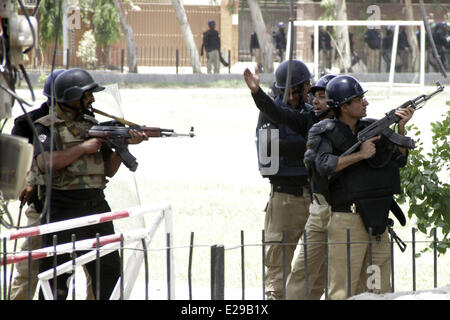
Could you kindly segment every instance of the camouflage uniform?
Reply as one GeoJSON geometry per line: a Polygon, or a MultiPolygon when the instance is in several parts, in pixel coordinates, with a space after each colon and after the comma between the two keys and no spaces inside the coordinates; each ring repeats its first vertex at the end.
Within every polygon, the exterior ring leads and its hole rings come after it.
{"type": "MultiPolygon", "coordinates": [[[[30,282],[28,276],[28,261],[15,263],[15,276],[12,284],[11,285],[11,291],[10,300],[29,300],[29,287],[30,282]]],[[[34,203],[30,203],[25,211],[25,215],[27,219],[26,225],[31,225],[38,224],[40,213],[37,211],[34,203]]],[[[26,183],[27,186],[38,186],[38,176],[36,170],[36,163],[34,160],[31,169],[27,174],[26,183]]],[[[38,262],[34,260],[31,264],[32,271],[31,272],[31,285],[32,287],[31,292],[34,294],[37,284],[38,262]]],[[[35,250],[41,247],[41,236],[31,237],[31,246],[30,250],[35,250]]],[[[22,242],[21,251],[28,251],[28,238],[22,242]]]]}
{"type": "MultiPolygon", "coordinates": [[[[104,198],[103,190],[107,182],[105,175],[105,161],[111,155],[112,150],[103,145],[100,152],[83,155],[64,168],[53,173],[51,200],[50,203],[51,215],[46,218],[48,222],[55,222],[93,214],[112,211],[104,198]]],[[[84,142],[83,133],[95,123],[87,120],[71,121],[55,117],[54,126],[54,145],[55,151],[68,149],[84,142]]],[[[108,299],[120,275],[120,259],[116,250],[100,259],[100,299],[108,299]]],[[[101,236],[115,233],[112,222],[104,223],[58,232],[58,243],[72,242],[72,234],[75,234],[77,241],[82,239],[95,238],[97,233],[101,236]]],[[[49,115],[36,121],[36,128],[45,151],[50,151],[50,132],[49,128],[51,119],[49,115]]],[[[58,276],[57,293],[59,299],[65,299],[67,295],[67,284],[68,274],[58,276]]],[[[96,275],[96,260],[85,265],[91,277],[94,291],[96,291],[97,282],[96,275]]],[[[51,258],[41,260],[40,273],[53,267],[51,258]]],[[[53,234],[42,236],[43,246],[53,246],[53,234]]],[[[58,265],[70,260],[70,256],[66,254],[58,256],[58,265]]],[[[40,149],[35,147],[35,157],[40,149]]],[[[78,256],[86,252],[77,252],[78,256]]]]}

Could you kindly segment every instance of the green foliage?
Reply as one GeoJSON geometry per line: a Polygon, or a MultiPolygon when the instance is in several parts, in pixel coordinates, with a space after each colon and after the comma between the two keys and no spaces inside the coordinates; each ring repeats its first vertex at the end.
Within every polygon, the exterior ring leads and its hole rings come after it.
{"type": "Polygon", "coordinates": [[[232,14],[236,13],[236,9],[238,0],[233,0],[229,1],[226,5],[227,11],[231,14],[232,14]]]}
{"type": "MultiPolygon", "coordinates": [[[[436,122],[431,124],[433,134],[432,139],[432,151],[424,155],[423,144],[420,139],[417,139],[415,149],[410,151],[408,165],[401,170],[402,188],[402,193],[398,199],[401,204],[409,201],[408,217],[416,217],[418,230],[425,234],[432,236],[434,226],[442,234],[443,239],[438,242],[437,250],[443,254],[450,246],[448,236],[450,232],[450,191],[449,184],[441,179],[443,175],[448,175],[450,167],[450,150],[449,146],[450,126],[450,111],[448,111],[446,118],[441,122],[436,122]]],[[[414,131],[414,136],[419,137],[421,133],[416,127],[411,126],[407,129],[414,131]]],[[[431,244],[426,251],[433,247],[431,244]]],[[[450,105],[449,100],[446,105],[450,105]]]]}
{"type": "Polygon", "coordinates": [[[324,14],[322,14],[319,18],[319,20],[334,20],[336,16],[335,0],[322,0],[320,4],[320,6],[324,8],[325,10],[324,14]]]}
{"type": "Polygon", "coordinates": [[[97,62],[96,51],[96,41],[92,31],[90,30],[89,30],[84,33],[82,38],[80,42],[76,53],[77,57],[80,57],[83,63],[92,66],[97,62]]]}
{"type": "Polygon", "coordinates": [[[39,37],[40,45],[44,51],[47,47],[47,46],[55,41],[56,32],[58,23],[59,23],[60,32],[59,33],[58,42],[61,43],[62,41],[62,17],[58,22],[58,12],[59,10],[58,1],[54,0],[46,0],[42,1],[39,7],[39,37]]]}
{"type": "Polygon", "coordinates": [[[93,27],[97,44],[102,48],[104,48],[116,42],[121,37],[121,31],[119,25],[119,18],[117,10],[113,1],[111,0],[98,0],[94,1],[90,0],[84,0],[79,3],[82,8],[84,13],[83,16],[86,17],[92,14],[93,27]]]}
{"type": "MultiPolygon", "coordinates": [[[[117,41],[121,35],[121,31],[118,23],[119,19],[118,13],[113,1],[114,0],[79,0],[78,3],[80,9],[81,21],[85,24],[89,26],[92,15],[93,27],[96,41],[99,46],[103,48],[117,41]]],[[[39,9],[39,23],[40,29],[39,36],[41,47],[45,50],[49,44],[53,43],[55,38],[58,14],[58,1],[54,0],[46,0],[41,2],[39,9]]],[[[60,28],[58,40],[60,44],[62,40],[62,15],[59,22],[60,28]]]]}
{"type": "Polygon", "coordinates": [[[40,73],[38,80],[38,81],[40,84],[44,84],[46,79],[48,75],[45,73],[40,73]]]}
{"type": "MultiPolygon", "coordinates": [[[[321,0],[320,6],[324,8],[325,10],[324,14],[322,14],[319,18],[319,20],[335,20],[336,18],[336,13],[335,0],[321,0]]],[[[336,35],[336,27],[332,27],[332,31],[331,31],[327,29],[328,32],[331,32],[331,35],[334,39],[336,35]]]]}

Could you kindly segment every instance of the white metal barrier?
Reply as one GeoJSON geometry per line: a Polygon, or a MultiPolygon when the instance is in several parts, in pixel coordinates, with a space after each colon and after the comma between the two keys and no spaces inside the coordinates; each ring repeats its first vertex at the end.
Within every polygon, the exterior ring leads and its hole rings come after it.
{"type": "MultiPolygon", "coordinates": [[[[145,239],[146,244],[148,245],[162,220],[165,219],[165,233],[170,235],[168,246],[173,247],[173,225],[171,204],[167,203],[159,203],[154,205],[135,207],[128,209],[87,216],[14,231],[0,234],[0,239],[12,240],[26,237],[46,234],[105,222],[128,217],[133,217],[157,211],[158,215],[154,218],[150,228],[134,230],[121,234],[117,234],[100,237],[99,242],[101,249],[99,253],[100,257],[119,249],[121,245],[120,241],[122,237],[127,244],[138,242],[133,252],[125,264],[123,300],[129,299],[133,287],[136,281],[144,256],[141,239],[145,239]]],[[[81,266],[97,258],[97,239],[75,241],[75,249],[73,243],[67,243],[56,246],[57,254],[69,253],[75,250],[92,251],[75,259],[75,266],[81,266]]],[[[28,252],[23,252],[12,255],[6,259],[6,264],[15,263],[27,260],[30,254],[33,260],[55,255],[55,247],[48,247],[28,252]]],[[[54,276],[55,272],[53,268],[38,275],[40,285],[46,299],[54,299],[49,282],[54,276]]],[[[169,275],[172,280],[170,284],[170,299],[175,299],[175,283],[173,259],[173,251],[170,251],[169,275]]],[[[56,276],[73,270],[73,261],[69,261],[56,267],[56,276]]],[[[120,299],[120,277],[111,295],[111,299],[120,299]]]]}

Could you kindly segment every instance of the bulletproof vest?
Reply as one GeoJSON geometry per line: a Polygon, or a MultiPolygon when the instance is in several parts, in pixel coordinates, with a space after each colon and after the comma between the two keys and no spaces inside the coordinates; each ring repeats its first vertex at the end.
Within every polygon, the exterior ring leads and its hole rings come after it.
{"type": "MultiPolygon", "coordinates": [[[[259,170],[270,165],[261,163],[259,156],[260,133],[259,129],[279,129],[279,139],[282,139],[290,141],[304,141],[306,144],[306,138],[292,130],[288,127],[282,124],[278,123],[277,124],[273,123],[263,115],[261,113],[260,115],[256,132],[258,159],[258,166],[259,170]]],[[[279,156],[279,167],[278,172],[274,175],[279,176],[307,176],[308,174],[303,161],[304,157],[286,156],[279,156]]],[[[272,150],[270,143],[270,133],[268,133],[268,142],[267,149],[268,151],[272,150]]],[[[305,112],[309,112],[312,107],[305,103],[305,112]]],[[[276,103],[281,103],[277,97],[275,100],[276,103]]],[[[262,176],[266,178],[266,175],[262,176]]]]}
{"type": "Polygon", "coordinates": [[[322,194],[325,198],[327,202],[330,202],[329,182],[327,176],[323,176],[318,173],[315,167],[315,161],[322,137],[325,132],[334,128],[335,124],[333,120],[329,119],[325,119],[320,121],[312,126],[308,133],[307,148],[304,157],[304,162],[308,172],[311,182],[311,188],[313,193],[317,193],[322,194]]]}
{"type": "MultiPolygon", "coordinates": [[[[106,183],[104,166],[104,162],[101,152],[85,155],[79,158],[69,165],[53,174],[52,188],[60,190],[89,189],[98,188],[103,189],[106,183]]],[[[80,135],[74,135],[68,128],[64,120],[56,118],[54,123],[55,131],[54,135],[56,148],[58,150],[65,150],[80,144],[85,140],[82,136],[84,132],[90,129],[94,124],[88,120],[73,121],[73,123],[80,131],[80,135]]],[[[36,121],[36,123],[42,124],[43,126],[50,127],[51,116],[49,115],[36,121]]]]}
{"type": "MultiPolygon", "coordinates": [[[[368,160],[362,160],[346,168],[335,175],[330,181],[331,198],[330,203],[335,206],[342,205],[346,205],[362,199],[369,199],[380,198],[397,194],[401,192],[399,167],[397,163],[393,161],[389,161],[382,167],[373,167],[368,160]]],[[[339,155],[346,151],[350,147],[357,142],[356,136],[352,134],[350,129],[346,124],[334,119],[335,124],[334,128],[326,133],[327,138],[331,141],[334,148],[333,153],[339,155]]],[[[359,124],[359,130],[369,125],[370,121],[361,120],[359,124]]]]}
{"type": "Polygon", "coordinates": [[[208,30],[203,33],[205,50],[208,52],[214,50],[219,50],[220,48],[220,40],[219,35],[217,30],[208,30]]]}

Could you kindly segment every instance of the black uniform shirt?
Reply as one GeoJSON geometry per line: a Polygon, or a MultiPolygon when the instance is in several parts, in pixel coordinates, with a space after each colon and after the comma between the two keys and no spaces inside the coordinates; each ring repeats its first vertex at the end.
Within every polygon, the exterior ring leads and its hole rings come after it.
{"type": "MultiPolygon", "coordinates": [[[[28,139],[31,144],[33,141],[33,132],[28,122],[25,114],[18,117],[14,120],[14,126],[12,129],[11,134],[14,135],[24,137],[28,139]]],[[[41,107],[28,113],[28,114],[33,122],[38,119],[48,114],[49,110],[47,102],[46,102],[41,105],[41,107]]]]}
{"type": "MultiPolygon", "coordinates": [[[[307,137],[307,133],[313,122],[312,112],[300,112],[296,109],[287,107],[282,107],[278,105],[260,88],[256,93],[252,95],[256,105],[263,115],[260,115],[259,121],[261,121],[261,116],[273,123],[282,123],[297,133],[306,138],[307,137]]],[[[280,141],[280,155],[292,156],[296,157],[303,156],[305,149],[305,142],[302,138],[295,141],[280,141]]],[[[307,184],[307,176],[301,176],[283,177],[279,176],[270,176],[270,180],[272,184],[288,185],[293,186],[301,186],[307,184]]]]}
{"type": "Polygon", "coordinates": [[[256,93],[252,94],[255,103],[259,110],[272,120],[272,122],[278,123],[282,123],[301,135],[307,138],[307,133],[312,125],[311,121],[312,117],[309,112],[299,113],[296,109],[290,108],[284,108],[277,106],[273,100],[260,88],[256,93]]]}
{"type": "Polygon", "coordinates": [[[281,31],[277,31],[274,35],[275,45],[276,43],[276,49],[283,50],[287,49],[286,48],[286,37],[285,33],[281,31]]]}
{"type": "Polygon", "coordinates": [[[250,52],[252,53],[254,49],[258,49],[260,48],[259,43],[256,32],[254,32],[251,34],[250,43],[250,52]]]}
{"type": "Polygon", "coordinates": [[[212,29],[208,29],[210,30],[204,32],[203,35],[203,46],[207,52],[214,50],[220,50],[220,41],[219,34],[216,30],[212,29]]]}

